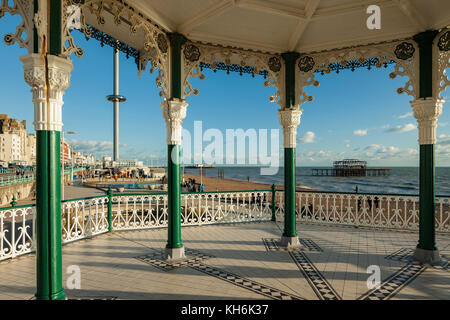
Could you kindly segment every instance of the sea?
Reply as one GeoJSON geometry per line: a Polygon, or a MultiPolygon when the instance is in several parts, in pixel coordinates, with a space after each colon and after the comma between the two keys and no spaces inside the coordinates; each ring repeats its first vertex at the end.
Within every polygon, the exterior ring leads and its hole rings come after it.
{"type": "MultiPolygon", "coordinates": [[[[312,176],[312,167],[296,167],[296,185],[324,191],[339,192],[354,192],[357,185],[359,193],[405,194],[412,195],[419,195],[419,167],[385,167],[390,169],[390,176],[364,177],[345,177],[323,176],[312,176]]],[[[280,167],[277,173],[273,175],[261,175],[261,167],[230,167],[219,167],[202,169],[202,174],[208,176],[217,177],[219,169],[223,169],[225,178],[229,178],[259,182],[270,184],[284,184],[284,168],[280,167]]],[[[446,196],[450,196],[450,167],[436,167],[435,183],[436,187],[436,195],[446,196]]],[[[200,169],[187,169],[186,167],[185,172],[189,174],[200,175],[200,169]]]]}

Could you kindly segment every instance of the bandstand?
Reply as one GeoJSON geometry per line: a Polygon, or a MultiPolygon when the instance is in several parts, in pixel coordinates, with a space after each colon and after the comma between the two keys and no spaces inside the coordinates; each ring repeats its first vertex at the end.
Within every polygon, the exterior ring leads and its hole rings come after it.
{"type": "Polygon", "coordinates": [[[284,139],[284,189],[280,206],[284,215],[284,227],[278,245],[289,249],[301,246],[296,228],[296,190],[295,175],[297,130],[303,112],[307,112],[307,104],[313,100],[314,88],[320,85],[316,75],[360,68],[381,68],[391,65],[395,67],[389,78],[404,77],[405,85],[396,91],[411,97],[411,106],[418,124],[418,142],[420,146],[420,179],[418,241],[413,258],[422,263],[434,263],[441,258],[436,244],[435,167],[436,124],[444,103],[441,94],[450,82],[445,72],[450,62],[450,1],[376,0],[367,2],[358,0],[213,0],[195,1],[173,0],[13,0],[1,0],[0,17],[7,13],[20,15],[23,22],[3,39],[8,44],[17,44],[29,52],[20,58],[23,64],[25,82],[31,87],[35,129],[37,133],[36,262],[36,298],[41,299],[65,299],[62,281],[61,228],[60,136],[63,125],[63,96],[70,83],[73,59],[83,58],[83,49],[72,39],[72,33],[80,31],[134,58],[139,74],[146,71],[157,72],[156,85],[160,89],[161,111],[157,110],[166,122],[168,182],[167,204],[168,226],[165,260],[185,259],[181,225],[180,154],[182,122],[188,111],[188,96],[201,94],[189,83],[192,78],[205,79],[202,69],[252,75],[265,86],[275,86],[276,94],[268,99],[274,103],[273,113],[267,113],[266,117],[275,117],[275,104],[284,139]],[[374,29],[366,22],[374,12],[366,12],[370,4],[381,8],[381,29],[374,29]]]}

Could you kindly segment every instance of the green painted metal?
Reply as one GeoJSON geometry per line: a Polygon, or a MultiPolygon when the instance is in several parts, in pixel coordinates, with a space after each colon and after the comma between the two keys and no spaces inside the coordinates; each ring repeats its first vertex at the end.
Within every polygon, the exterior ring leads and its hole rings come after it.
{"type": "Polygon", "coordinates": [[[50,10],[49,15],[49,22],[50,26],[49,37],[49,54],[54,55],[58,55],[62,53],[62,0],[49,0],[50,10]]]}
{"type": "Polygon", "coordinates": [[[438,33],[435,29],[430,31],[426,31],[418,34],[413,37],[414,41],[416,41],[419,47],[419,75],[420,73],[419,82],[419,97],[422,98],[433,97],[433,76],[432,71],[433,49],[433,41],[438,33]]]}
{"type": "Polygon", "coordinates": [[[37,171],[36,194],[36,277],[37,287],[36,298],[40,300],[61,300],[66,299],[62,285],[61,228],[61,204],[60,147],[60,132],[56,131],[37,131],[37,171]]]}
{"type": "Polygon", "coordinates": [[[283,236],[288,237],[293,237],[297,236],[296,229],[296,199],[295,195],[296,190],[295,175],[295,163],[296,159],[295,148],[284,148],[284,163],[285,195],[285,220],[284,227],[283,236]]]}
{"type": "Polygon", "coordinates": [[[286,95],[285,108],[295,108],[295,97],[296,93],[295,86],[295,64],[300,54],[296,52],[287,52],[280,55],[285,60],[285,85],[286,95]]]}
{"type": "Polygon", "coordinates": [[[181,46],[188,40],[182,34],[174,33],[170,33],[168,36],[170,41],[171,51],[171,95],[173,98],[177,98],[181,99],[182,95],[182,90],[181,67],[181,46]]]}
{"type": "Polygon", "coordinates": [[[276,220],[276,189],[277,191],[275,183],[273,184],[271,188],[272,194],[272,216],[271,220],[275,222],[276,220]]]}
{"type": "Polygon", "coordinates": [[[179,145],[168,145],[168,241],[166,247],[169,248],[179,248],[183,246],[181,239],[181,216],[180,205],[181,201],[180,184],[180,150],[179,145]]]}
{"type": "Polygon", "coordinates": [[[15,200],[17,200],[15,196],[13,196],[12,201],[10,203],[11,207],[15,207],[17,205],[17,201],[15,200]]]}
{"type": "Polygon", "coordinates": [[[107,194],[108,198],[108,231],[111,232],[113,231],[112,226],[112,202],[113,192],[111,186],[108,190],[107,194]]]}
{"type": "MultiPolygon", "coordinates": [[[[293,237],[297,236],[296,229],[295,194],[296,186],[295,174],[296,168],[296,148],[284,148],[284,177],[285,199],[285,219],[283,236],[288,237],[293,237]]],[[[285,60],[285,87],[286,91],[285,104],[285,109],[295,108],[295,98],[296,94],[295,85],[295,71],[296,61],[300,55],[296,52],[287,52],[280,55],[285,60]]]]}
{"type": "MultiPolygon", "coordinates": [[[[420,165],[419,188],[419,239],[417,247],[422,249],[431,250],[437,250],[436,246],[435,231],[435,174],[434,145],[420,145],[420,165]]],[[[438,33],[435,29],[417,34],[413,38],[417,43],[419,47],[419,98],[433,97],[433,41],[438,33]]]]}
{"type": "Polygon", "coordinates": [[[419,193],[420,197],[419,204],[420,209],[419,210],[420,215],[419,222],[419,241],[417,247],[422,249],[431,250],[437,250],[436,246],[435,227],[435,177],[434,144],[428,145],[420,145],[420,166],[419,193]]]}

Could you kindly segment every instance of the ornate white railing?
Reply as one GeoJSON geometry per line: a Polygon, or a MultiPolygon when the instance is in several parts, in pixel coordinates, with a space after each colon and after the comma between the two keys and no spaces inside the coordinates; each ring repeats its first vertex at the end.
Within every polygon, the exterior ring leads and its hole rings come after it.
{"type": "Polygon", "coordinates": [[[35,222],[35,206],[20,206],[18,207],[8,208],[0,211],[0,260],[14,257],[31,252],[34,248],[34,240],[32,236],[35,222]]]}
{"type": "MultiPolygon", "coordinates": [[[[297,221],[304,221],[317,222],[331,224],[340,224],[358,226],[377,227],[410,230],[419,230],[419,197],[411,195],[394,195],[318,192],[302,191],[296,193],[296,217],[297,221]]],[[[450,198],[438,196],[436,199],[436,230],[442,232],[450,232],[450,198]]],[[[284,192],[278,191],[276,194],[276,214],[277,220],[284,220],[284,192]]]]}
{"type": "MultiPolygon", "coordinates": [[[[181,221],[182,225],[200,225],[218,223],[227,223],[269,220],[271,217],[271,211],[269,199],[271,191],[241,191],[239,192],[186,193],[181,195],[181,221]]],[[[167,226],[167,219],[168,215],[167,208],[167,194],[153,194],[151,195],[118,195],[112,197],[112,225],[114,230],[145,229],[143,228],[162,227],[167,226]]]]}
{"type": "Polygon", "coordinates": [[[154,194],[152,195],[118,195],[112,197],[112,224],[113,230],[121,230],[140,229],[167,226],[167,194],[154,194]]]}
{"type": "Polygon", "coordinates": [[[108,197],[104,196],[105,197],[96,197],[90,198],[69,200],[62,203],[62,214],[61,218],[62,232],[62,239],[63,243],[94,236],[108,231],[108,197]]]}
{"type": "Polygon", "coordinates": [[[271,191],[241,191],[239,192],[225,192],[201,193],[183,194],[181,200],[181,219],[183,225],[199,225],[221,223],[235,223],[240,222],[263,221],[270,220],[272,215],[270,198],[271,196],[271,191]]]}

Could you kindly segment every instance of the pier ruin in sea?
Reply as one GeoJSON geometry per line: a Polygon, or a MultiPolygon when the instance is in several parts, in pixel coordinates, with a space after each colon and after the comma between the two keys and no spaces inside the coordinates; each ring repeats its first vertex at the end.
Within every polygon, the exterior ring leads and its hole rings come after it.
{"type": "Polygon", "coordinates": [[[343,177],[380,176],[388,176],[390,173],[390,169],[386,168],[367,168],[367,162],[356,159],[346,159],[339,161],[334,161],[333,168],[312,168],[312,176],[336,176],[343,177]]]}

